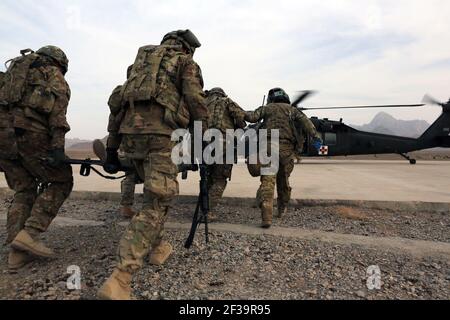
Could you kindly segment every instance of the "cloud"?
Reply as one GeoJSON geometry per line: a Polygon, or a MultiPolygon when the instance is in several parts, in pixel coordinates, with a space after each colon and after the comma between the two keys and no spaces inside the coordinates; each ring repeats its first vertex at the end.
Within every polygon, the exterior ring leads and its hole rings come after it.
{"type": "MultiPolygon", "coordinates": [[[[203,45],[196,54],[195,58],[202,68],[206,87],[222,86],[245,109],[254,109],[261,103],[263,95],[273,86],[282,86],[291,93],[303,89],[316,89],[322,92],[306,103],[311,106],[418,102],[427,91],[443,101],[448,98],[450,43],[450,3],[444,0],[426,1],[348,1],[331,0],[281,1],[156,1],[140,0],[60,1],[4,0],[0,4],[1,59],[6,60],[25,47],[38,48],[45,44],[61,45],[70,58],[70,69],[67,77],[72,89],[72,97],[68,114],[72,129],[68,136],[83,138],[101,137],[105,135],[108,113],[106,102],[113,88],[124,81],[127,66],[132,63],[140,45],[159,43],[164,34],[175,29],[190,28],[197,34],[203,45]]],[[[378,110],[370,111],[338,111],[314,112],[320,116],[339,118],[354,124],[367,123],[378,110]]],[[[394,116],[405,119],[421,118],[431,122],[440,113],[437,108],[428,107],[412,110],[389,110],[394,116]]]]}

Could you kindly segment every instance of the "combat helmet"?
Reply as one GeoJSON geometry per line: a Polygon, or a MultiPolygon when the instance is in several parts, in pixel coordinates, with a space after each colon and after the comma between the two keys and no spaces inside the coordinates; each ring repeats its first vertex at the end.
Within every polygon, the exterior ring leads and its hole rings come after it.
{"type": "Polygon", "coordinates": [[[194,53],[196,49],[201,47],[201,44],[196,36],[188,29],[186,30],[179,30],[171,32],[165,35],[163,39],[161,44],[169,40],[176,40],[181,42],[190,52],[192,54],[194,53]]]}
{"type": "Polygon", "coordinates": [[[282,89],[280,88],[274,88],[269,91],[268,98],[268,103],[284,103],[291,104],[289,95],[282,89]]]}
{"type": "Polygon", "coordinates": [[[214,87],[216,88],[213,88],[207,91],[207,94],[208,96],[213,95],[218,95],[224,97],[226,97],[227,96],[225,92],[222,88],[218,87],[214,87]]]}
{"type": "Polygon", "coordinates": [[[67,74],[69,61],[65,53],[59,48],[55,46],[48,45],[48,46],[43,47],[36,51],[37,54],[51,58],[56,62],[59,64],[63,71],[63,74],[67,74]]]}

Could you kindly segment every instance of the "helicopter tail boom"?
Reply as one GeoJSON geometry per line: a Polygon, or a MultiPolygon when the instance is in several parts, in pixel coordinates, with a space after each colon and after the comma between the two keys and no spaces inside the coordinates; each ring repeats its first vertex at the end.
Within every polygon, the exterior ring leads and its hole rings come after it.
{"type": "Polygon", "coordinates": [[[450,108],[447,104],[442,104],[443,112],[440,116],[427,130],[418,140],[420,145],[426,148],[432,148],[437,147],[450,148],[450,108]]]}

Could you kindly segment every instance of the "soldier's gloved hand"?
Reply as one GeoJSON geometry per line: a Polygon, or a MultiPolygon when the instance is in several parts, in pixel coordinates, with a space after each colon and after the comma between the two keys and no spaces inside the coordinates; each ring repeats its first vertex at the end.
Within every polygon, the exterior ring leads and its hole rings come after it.
{"type": "Polygon", "coordinates": [[[315,138],[313,141],[312,145],[315,149],[319,151],[322,147],[323,146],[323,142],[321,138],[315,138]]]}
{"type": "Polygon", "coordinates": [[[66,156],[63,148],[56,148],[58,149],[54,149],[49,152],[48,160],[48,164],[53,167],[58,167],[62,165],[66,159],[66,156]]]}
{"type": "Polygon", "coordinates": [[[106,149],[107,157],[103,167],[105,171],[106,172],[110,174],[114,174],[118,173],[121,167],[117,149],[108,148],[106,149]]]}

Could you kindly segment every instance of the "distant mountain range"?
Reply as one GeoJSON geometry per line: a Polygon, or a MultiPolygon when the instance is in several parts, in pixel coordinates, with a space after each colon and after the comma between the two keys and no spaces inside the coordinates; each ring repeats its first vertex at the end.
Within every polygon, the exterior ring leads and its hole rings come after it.
{"type": "Polygon", "coordinates": [[[358,130],[377,133],[416,138],[420,137],[428,128],[430,125],[427,121],[421,120],[411,120],[407,121],[403,120],[399,120],[395,118],[389,114],[384,112],[379,112],[370,123],[362,126],[352,125],[350,126],[358,130]]]}
{"type": "MultiPolygon", "coordinates": [[[[93,141],[89,140],[73,139],[66,139],[66,149],[69,150],[92,150],[92,147],[93,141]]],[[[106,145],[107,137],[106,137],[101,140],[104,142],[105,146],[106,145]]]]}
{"type": "MultiPolygon", "coordinates": [[[[351,125],[350,126],[358,130],[377,133],[401,136],[416,138],[422,135],[430,125],[427,121],[421,120],[411,120],[407,121],[403,120],[398,120],[389,114],[384,112],[379,112],[370,123],[361,126],[351,125]]],[[[93,141],[77,139],[66,139],[66,149],[71,150],[91,150],[93,141]]],[[[106,144],[106,137],[102,139],[106,144]]]]}
{"type": "Polygon", "coordinates": [[[81,146],[85,144],[92,144],[92,141],[88,140],[84,140],[76,138],[72,139],[70,138],[66,138],[65,143],[66,150],[67,149],[71,149],[75,147],[75,149],[80,149],[79,146],[79,145],[81,146]]]}

